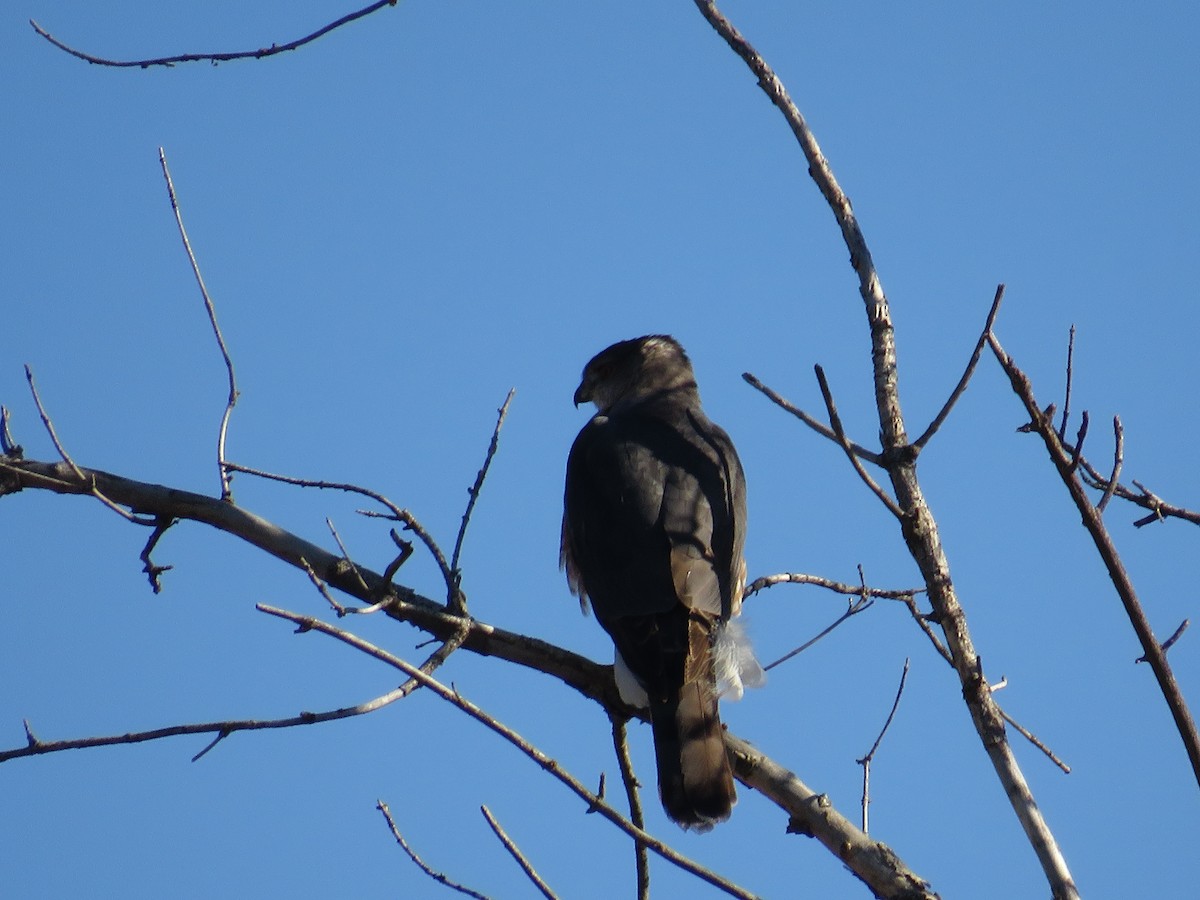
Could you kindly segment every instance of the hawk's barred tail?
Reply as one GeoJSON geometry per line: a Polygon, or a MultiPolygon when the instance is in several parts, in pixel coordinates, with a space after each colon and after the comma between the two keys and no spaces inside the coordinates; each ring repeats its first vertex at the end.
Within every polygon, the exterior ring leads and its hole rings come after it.
{"type": "Polygon", "coordinates": [[[730,816],[736,797],[731,768],[725,749],[713,674],[710,630],[694,618],[689,624],[689,648],[684,680],[675,699],[651,703],[651,716],[661,800],[670,818],[685,828],[706,831],[730,816]]]}

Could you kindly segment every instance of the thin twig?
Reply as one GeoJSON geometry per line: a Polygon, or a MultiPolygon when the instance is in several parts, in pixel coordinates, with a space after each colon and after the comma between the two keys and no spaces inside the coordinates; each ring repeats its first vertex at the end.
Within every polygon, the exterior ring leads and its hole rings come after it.
{"type": "Polygon", "coordinates": [[[542,894],[548,900],[557,900],[557,896],[550,888],[525,856],[520,849],[499,824],[485,804],[480,809],[487,822],[502,844],[518,864],[532,883],[542,894]]]}
{"type": "Polygon", "coordinates": [[[1119,478],[1123,464],[1123,451],[1124,445],[1123,428],[1119,416],[1114,416],[1113,422],[1114,434],[1114,458],[1113,467],[1103,494],[1097,505],[1097,511],[1103,514],[1114,494],[1119,483],[1119,478]]]}
{"type": "MultiPolygon", "coordinates": [[[[126,744],[133,744],[183,735],[216,733],[219,740],[235,732],[296,727],[352,717],[376,711],[411,693],[412,689],[400,687],[373,699],[356,705],[317,713],[303,712],[296,716],[265,720],[251,719],[182,724],[139,732],[52,741],[45,741],[30,737],[26,746],[7,750],[0,750],[0,764],[14,759],[70,750],[126,744]]],[[[192,758],[196,761],[215,745],[215,741],[192,758]]]]}
{"type": "Polygon", "coordinates": [[[997,289],[983,329],[973,351],[963,375],[940,411],[921,436],[913,443],[913,447],[918,450],[922,449],[942,425],[959,399],[964,393],[976,368],[987,340],[987,336],[993,328],[1005,290],[1005,284],[998,284],[997,289]]]}
{"type": "Polygon", "coordinates": [[[1071,768],[1062,760],[1043,742],[1030,731],[1017,722],[1014,718],[1001,708],[1001,714],[1007,723],[1013,727],[1032,744],[1044,754],[1059,768],[1066,774],[1070,774],[1071,768]]]}
{"type": "Polygon", "coordinates": [[[373,490],[349,483],[335,482],[301,478],[272,473],[228,461],[224,466],[229,470],[298,486],[355,493],[371,498],[387,509],[389,514],[357,509],[358,514],[370,517],[383,518],[401,522],[407,530],[413,531],[427,548],[441,572],[447,591],[448,603],[457,590],[451,570],[440,547],[410,511],[402,509],[383,495],[373,490]]]}
{"type": "MultiPolygon", "coordinates": [[[[781,395],[761,382],[758,378],[746,371],[742,376],[745,381],[781,408],[793,415],[818,433],[832,441],[841,444],[833,430],[793,404],[781,395]]],[[[850,447],[858,457],[879,466],[883,465],[882,455],[856,443],[850,442],[850,447]]]]}
{"type": "MultiPolygon", "coordinates": [[[[1151,514],[1134,522],[1135,527],[1140,528],[1157,521],[1164,521],[1169,518],[1177,518],[1200,526],[1200,512],[1191,510],[1168,503],[1147,489],[1136,478],[1132,483],[1138,488],[1136,492],[1117,482],[1113,492],[1114,496],[1148,510],[1151,514]]],[[[1105,491],[1113,482],[1104,476],[1084,458],[1080,464],[1083,480],[1090,488],[1105,491]]]]}
{"type": "Polygon", "coordinates": [[[1066,431],[1069,419],[1069,414],[1072,396],[1073,372],[1073,356],[1076,328],[1073,322],[1070,327],[1066,366],[1066,374],[1063,409],[1058,433],[1059,441],[1065,442],[1066,431]]]}
{"type": "Polygon", "coordinates": [[[96,56],[73,48],[53,37],[35,21],[30,20],[30,24],[38,34],[52,44],[70,55],[95,65],[126,68],[148,68],[154,66],[171,67],[178,63],[209,61],[214,63],[250,58],[259,59],[294,50],[309,43],[338,28],[372,13],[386,6],[395,6],[399,0],[380,0],[366,7],[346,15],[301,38],[282,44],[273,43],[269,47],[246,51],[207,53],[189,53],[172,56],[134,60],[114,60],[96,56]]]}
{"type": "Polygon", "coordinates": [[[1077,433],[1076,442],[1071,453],[1070,470],[1073,474],[1077,469],[1082,457],[1082,449],[1089,427],[1089,414],[1087,410],[1084,410],[1081,416],[1081,423],[1077,433]]]}
{"type": "MultiPolygon", "coordinates": [[[[633,768],[628,746],[626,720],[610,712],[609,716],[612,727],[612,735],[614,750],[630,810],[630,820],[637,828],[645,829],[644,814],[640,799],[639,789],[640,785],[633,768]]],[[[648,854],[645,845],[635,839],[634,843],[637,892],[637,900],[648,900],[650,879],[648,854]]]]}
{"type": "Polygon", "coordinates": [[[231,414],[239,396],[231,357],[217,321],[214,305],[205,284],[185,228],[175,189],[163,148],[159,146],[159,160],[166,184],[171,205],[181,239],[203,299],[204,305],[227,372],[228,384],[227,402],[220,421],[217,444],[217,458],[221,488],[221,499],[231,500],[230,476],[225,463],[225,449],[228,426],[231,414]]]}
{"type": "Polygon", "coordinates": [[[409,845],[399,830],[387,804],[382,800],[377,800],[377,808],[383,815],[395,840],[410,859],[419,869],[436,882],[443,886],[480,900],[490,900],[487,896],[450,880],[447,876],[432,869],[409,845]]]}
{"type": "Polygon", "coordinates": [[[343,558],[351,569],[359,584],[365,589],[367,589],[366,583],[356,565],[353,561],[331,518],[327,516],[325,520],[327,527],[340,550],[343,558]]]}
{"type": "MultiPolygon", "coordinates": [[[[746,587],[743,600],[761,591],[780,584],[795,584],[819,586],[839,594],[854,596],[861,596],[864,590],[863,586],[856,586],[822,577],[803,573],[779,573],[757,578],[746,587]]],[[[925,592],[925,588],[917,588],[900,590],[869,588],[865,589],[868,596],[875,598],[903,600],[925,592]]]]}
{"type": "Polygon", "coordinates": [[[806,650],[834,630],[848,619],[870,608],[875,601],[868,597],[861,597],[849,603],[847,610],[828,626],[811,639],[763,667],[764,671],[768,671],[795,657],[806,650]]]}
{"type": "MultiPolygon", "coordinates": [[[[1178,640],[1190,625],[1190,619],[1185,618],[1169,638],[1162,642],[1161,649],[1164,655],[1178,640]]],[[[1135,663],[1142,663],[1147,661],[1146,656],[1144,655],[1135,660],[1135,663]]]]}
{"type": "Polygon", "coordinates": [[[317,619],[259,603],[255,607],[262,612],[296,623],[298,632],[315,631],[332,637],[404,672],[425,687],[508,741],[581,798],[589,808],[599,813],[635,839],[644,842],[648,848],[679,867],[729,894],[749,900],[754,895],[681,854],[636,826],[566,771],[564,767],[452,688],[448,687],[405,661],[358,637],[317,619]]]}
{"type": "Polygon", "coordinates": [[[903,512],[895,501],[885,493],[882,489],[866,471],[847,438],[835,405],[832,394],[822,367],[817,364],[814,368],[836,440],[842,447],[855,470],[863,481],[890,511],[899,519],[903,519],[903,512]]]}
{"type": "Polygon", "coordinates": [[[95,478],[88,478],[67,452],[57,434],[53,423],[41,400],[30,365],[25,365],[24,370],[31,393],[40,418],[61,458],[71,469],[80,482],[89,486],[88,492],[110,509],[127,520],[136,524],[153,527],[157,525],[158,519],[141,517],[128,510],[124,509],[110,499],[97,488],[95,478]]]}
{"type": "Polygon", "coordinates": [[[461,577],[459,562],[466,531],[475,505],[493,459],[498,449],[498,438],[512,400],[515,394],[515,388],[511,388],[499,410],[496,423],[483,464],[477,474],[474,484],[468,489],[469,501],[464,511],[451,558],[450,566],[456,577],[461,577]]]}
{"type": "Polygon", "coordinates": [[[176,520],[172,517],[158,520],[139,557],[143,563],[143,571],[148,577],[153,593],[157,594],[161,592],[162,587],[159,576],[163,573],[172,569],[172,565],[161,566],[152,562],[151,555],[159,541],[176,520]]]}
{"type": "Polygon", "coordinates": [[[344,617],[347,613],[347,608],[333,597],[326,585],[306,559],[301,558],[300,563],[314,586],[331,607],[339,618],[344,617]]]}
{"type": "Polygon", "coordinates": [[[883,738],[890,726],[897,710],[905,685],[910,665],[910,659],[906,658],[898,688],[892,707],[882,728],[874,743],[866,755],[856,761],[863,767],[863,786],[861,799],[862,817],[862,829],[865,833],[869,833],[869,820],[868,811],[870,802],[869,791],[870,766],[883,738]]]}

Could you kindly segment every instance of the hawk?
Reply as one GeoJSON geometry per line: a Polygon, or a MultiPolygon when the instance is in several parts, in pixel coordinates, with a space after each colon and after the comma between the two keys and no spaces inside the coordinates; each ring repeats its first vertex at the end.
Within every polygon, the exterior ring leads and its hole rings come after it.
{"type": "Polygon", "coordinates": [[[567,463],[560,559],[569,584],[586,612],[588,602],[615,645],[615,676],[623,699],[635,707],[649,708],[662,804],[669,817],[686,829],[705,831],[729,817],[736,795],[718,712],[718,697],[724,693],[740,699],[743,684],[760,684],[764,675],[737,626],[729,621],[739,613],[746,570],[743,554],[746,517],[745,474],[729,436],[703,413],[692,366],[680,343],[667,335],[651,335],[615,343],[586,363],[574,402],[592,401],[599,410],[574,440],[567,463]]]}

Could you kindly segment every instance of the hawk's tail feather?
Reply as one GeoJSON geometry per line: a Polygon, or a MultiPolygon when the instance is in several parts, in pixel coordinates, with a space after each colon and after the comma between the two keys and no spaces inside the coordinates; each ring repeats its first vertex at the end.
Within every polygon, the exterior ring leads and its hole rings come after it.
{"type": "Polygon", "coordinates": [[[689,628],[691,648],[684,681],[676,695],[651,704],[651,716],[661,800],[669,817],[685,828],[706,831],[730,816],[736,797],[731,766],[725,749],[709,649],[710,631],[699,622],[693,622],[689,628]]]}

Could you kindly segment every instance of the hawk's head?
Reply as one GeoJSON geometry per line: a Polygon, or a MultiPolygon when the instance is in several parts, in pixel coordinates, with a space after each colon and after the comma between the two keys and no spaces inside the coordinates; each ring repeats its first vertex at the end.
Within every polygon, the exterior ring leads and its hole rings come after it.
{"type": "Polygon", "coordinates": [[[575,406],[591,400],[603,414],[620,402],[643,399],[653,394],[681,388],[695,389],[694,373],[689,359],[679,342],[667,335],[648,335],[613,344],[593,357],[584,367],[580,384],[574,395],[575,406]]]}

